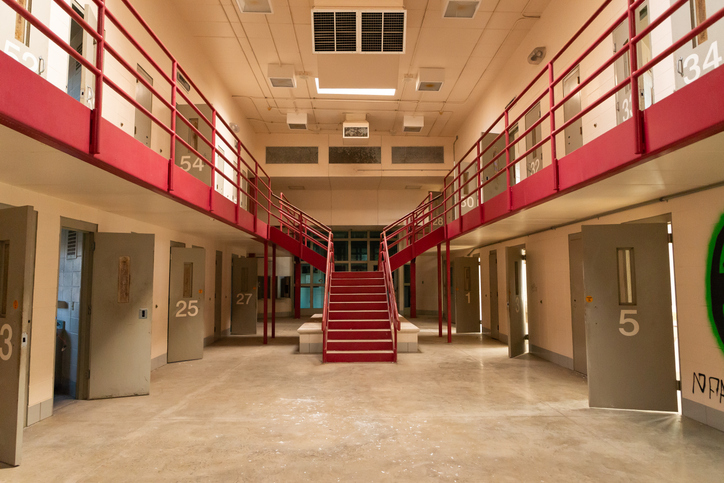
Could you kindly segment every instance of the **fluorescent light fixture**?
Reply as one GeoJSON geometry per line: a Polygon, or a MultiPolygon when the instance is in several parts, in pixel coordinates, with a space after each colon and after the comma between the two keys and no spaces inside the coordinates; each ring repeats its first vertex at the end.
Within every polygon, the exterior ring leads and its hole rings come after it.
{"type": "Polygon", "coordinates": [[[366,95],[375,96],[394,96],[397,89],[386,89],[364,88],[349,89],[347,88],[319,88],[319,79],[315,77],[315,81],[318,94],[347,95],[358,95],[362,96],[366,95]]]}

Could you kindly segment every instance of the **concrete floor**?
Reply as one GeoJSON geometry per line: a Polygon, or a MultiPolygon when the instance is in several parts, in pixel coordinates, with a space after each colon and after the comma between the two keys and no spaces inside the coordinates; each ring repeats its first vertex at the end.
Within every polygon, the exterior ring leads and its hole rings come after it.
{"type": "Polygon", "coordinates": [[[420,354],[400,354],[398,364],[321,364],[321,355],[297,354],[296,322],[287,319],[278,324],[278,337],[263,348],[260,338],[229,337],[206,349],[203,360],[167,365],[152,373],[151,396],[97,401],[62,401],[53,416],[25,430],[22,466],[0,469],[1,482],[102,481],[280,481],[534,481],[538,482],[625,481],[674,481],[721,482],[724,478],[724,433],[673,414],[588,409],[586,382],[581,376],[530,355],[508,360],[506,346],[481,336],[455,336],[452,346],[437,338],[436,322],[421,322],[420,354]]]}

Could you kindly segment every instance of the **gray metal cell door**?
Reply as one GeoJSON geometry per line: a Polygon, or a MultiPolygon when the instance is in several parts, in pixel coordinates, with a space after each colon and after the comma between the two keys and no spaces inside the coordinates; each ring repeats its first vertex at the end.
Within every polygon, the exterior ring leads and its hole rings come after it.
{"type": "MultiPolygon", "coordinates": [[[[568,154],[583,146],[582,121],[581,117],[564,130],[565,142],[565,153],[568,154]]],[[[581,94],[580,91],[564,104],[564,121],[566,122],[581,112],[581,94]]],[[[563,93],[564,97],[574,90],[580,83],[580,72],[578,66],[565,77],[563,81],[563,93]]]]}
{"type": "MultiPolygon", "coordinates": [[[[526,158],[525,165],[520,164],[526,168],[521,170],[521,180],[536,173],[542,169],[543,165],[543,151],[540,147],[529,154],[526,158]]],[[[531,149],[541,141],[542,137],[542,129],[540,123],[536,128],[526,135],[526,150],[531,149]]],[[[525,118],[525,122],[526,130],[535,124],[541,117],[541,110],[540,103],[537,103],[531,110],[526,113],[525,118]]]]}
{"type": "Polygon", "coordinates": [[[215,262],[215,282],[214,305],[214,334],[216,340],[222,336],[222,296],[223,274],[223,253],[220,251],[216,251],[215,262]]]}
{"type": "Polygon", "coordinates": [[[16,466],[20,464],[23,430],[26,415],[30,330],[32,314],[37,213],[30,206],[0,210],[0,463],[16,466]]]}
{"type": "Polygon", "coordinates": [[[585,305],[589,402],[590,407],[670,411],[677,411],[677,384],[676,380],[667,228],[664,224],[582,226],[585,305]]]}
{"type": "MultiPolygon", "coordinates": [[[[721,58],[724,54],[724,22],[718,21],[685,44],[672,56],[675,64],[675,86],[677,90],[697,80],[702,76],[711,72],[721,65],[721,58]]],[[[690,0],[689,5],[678,9],[672,16],[672,32],[674,40],[680,38],[724,7],[724,0],[690,0]]]]}
{"type": "MultiPolygon", "coordinates": [[[[140,110],[136,108],[135,113],[134,138],[149,147],[151,146],[151,142],[152,122],[150,118],[140,110]]],[[[135,100],[143,107],[147,110],[152,113],[152,101],[153,99],[151,91],[143,84],[136,79],[136,87],[135,100]]],[[[138,74],[153,87],[153,80],[142,67],[138,64],[137,69],[138,74]]]]}
{"type": "Polygon", "coordinates": [[[201,359],[203,355],[204,329],[205,265],[205,250],[201,248],[189,248],[171,247],[170,272],[167,363],[201,359]]]}
{"type": "Polygon", "coordinates": [[[498,277],[497,250],[491,250],[489,253],[489,286],[490,308],[491,337],[499,340],[499,306],[498,277]]]}
{"type": "MultiPolygon", "coordinates": [[[[630,82],[626,82],[623,88],[617,91],[615,95],[616,109],[616,121],[617,125],[631,118],[633,114],[631,102],[631,87],[630,82]]],[[[630,58],[628,52],[617,59],[614,64],[614,79],[617,85],[622,84],[630,73],[630,58]]],[[[616,27],[612,34],[613,40],[613,53],[617,52],[626,46],[629,40],[628,29],[628,22],[624,21],[616,27]]]]}
{"type": "Polygon", "coordinates": [[[507,280],[509,324],[509,335],[508,339],[509,351],[509,357],[516,357],[526,352],[525,341],[526,336],[525,319],[525,309],[523,292],[527,290],[523,275],[523,261],[524,259],[522,251],[525,247],[524,246],[509,247],[506,249],[507,255],[507,280]]]}
{"type": "Polygon", "coordinates": [[[489,133],[483,137],[480,143],[481,147],[481,151],[487,149],[482,156],[482,165],[485,166],[491,163],[487,168],[483,169],[483,183],[492,179],[483,189],[483,198],[486,202],[501,193],[507,189],[507,179],[505,174],[500,174],[497,178],[493,179],[494,175],[505,168],[507,162],[505,154],[496,158],[497,155],[505,150],[506,143],[505,136],[501,136],[489,149],[488,147],[498,135],[494,133],[489,133]]]}
{"type": "Polygon", "coordinates": [[[573,356],[573,367],[575,371],[587,375],[586,346],[585,317],[585,299],[583,283],[583,254],[582,235],[579,233],[569,235],[569,260],[572,330],[573,356]]]}
{"type": "Polygon", "coordinates": [[[96,399],[150,394],[151,352],[151,327],[153,302],[154,234],[96,233],[93,257],[89,364],[90,368],[89,383],[89,399],[96,399]]]}
{"type": "Polygon", "coordinates": [[[256,258],[244,258],[233,255],[232,258],[232,301],[231,334],[236,335],[251,335],[256,334],[257,308],[257,280],[258,262],[256,258]]]}
{"type": "Polygon", "coordinates": [[[478,258],[463,257],[455,259],[454,264],[455,268],[453,272],[455,278],[454,282],[455,292],[455,321],[457,333],[480,333],[480,308],[478,275],[479,271],[479,263],[478,258]]]}

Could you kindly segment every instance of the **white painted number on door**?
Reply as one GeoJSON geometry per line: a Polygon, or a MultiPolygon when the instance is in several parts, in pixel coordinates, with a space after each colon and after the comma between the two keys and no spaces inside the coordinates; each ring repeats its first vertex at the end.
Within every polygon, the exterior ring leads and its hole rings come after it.
{"type": "Polygon", "coordinates": [[[236,304],[239,305],[248,305],[250,302],[252,295],[251,293],[243,294],[245,293],[240,293],[238,294],[237,295],[237,300],[236,304]]]}
{"type": "Polygon", "coordinates": [[[471,294],[472,293],[468,292],[466,294],[467,299],[467,303],[471,303],[471,294]]]}
{"type": "Polygon", "coordinates": [[[187,302],[183,300],[177,301],[176,307],[178,310],[175,317],[194,317],[199,313],[199,309],[197,305],[198,301],[196,300],[191,300],[187,302]]]}
{"type": "Polygon", "coordinates": [[[11,40],[6,40],[4,48],[4,52],[10,57],[19,62],[21,62],[34,72],[38,72],[39,62],[38,60],[32,53],[28,52],[23,53],[22,58],[22,62],[19,56],[20,52],[20,47],[12,42],[11,40]],[[30,61],[30,64],[27,62],[30,61]]]}
{"type": "Polygon", "coordinates": [[[717,41],[713,41],[704,60],[703,66],[699,67],[700,58],[698,54],[694,53],[687,57],[680,66],[680,73],[684,78],[684,83],[689,84],[695,81],[701,76],[703,71],[707,71],[713,69],[718,68],[723,61],[722,57],[719,54],[717,41]],[[687,71],[691,75],[685,75],[683,71],[687,71]]]}
{"type": "Polygon", "coordinates": [[[619,324],[622,325],[631,324],[632,327],[631,330],[627,330],[623,327],[619,328],[620,333],[624,335],[629,337],[634,336],[638,333],[640,328],[638,323],[635,319],[626,316],[631,315],[636,315],[638,310],[621,310],[619,324]]]}
{"type": "Polygon", "coordinates": [[[191,162],[191,155],[187,155],[181,157],[180,165],[184,171],[189,172],[193,168],[199,171],[203,171],[203,163],[201,159],[197,157],[193,164],[191,162]]]}
{"type": "Polygon", "coordinates": [[[9,360],[12,354],[12,343],[11,345],[12,337],[12,327],[8,324],[4,324],[0,329],[0,336],[4,336],[2,335],[5,334],[4,344],[7,348],[7,353],[4,348],[0,347],[0,358],[4,361],[9,360]]]}

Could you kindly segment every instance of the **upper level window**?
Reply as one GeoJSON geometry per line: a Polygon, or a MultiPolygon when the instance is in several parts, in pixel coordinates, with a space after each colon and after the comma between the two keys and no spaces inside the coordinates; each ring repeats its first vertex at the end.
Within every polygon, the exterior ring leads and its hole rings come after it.
{"type": "MultiPolygon", "coordinates": [[[[30,31],[30,24],[23,17],[16,13],[15,34],[15,39],[20,42],[29,47],[30,31]]],[[[29,11],[31,11],[31,6],[32,0],[16,0],[20,5],[25,8],[29,11]]]]}

